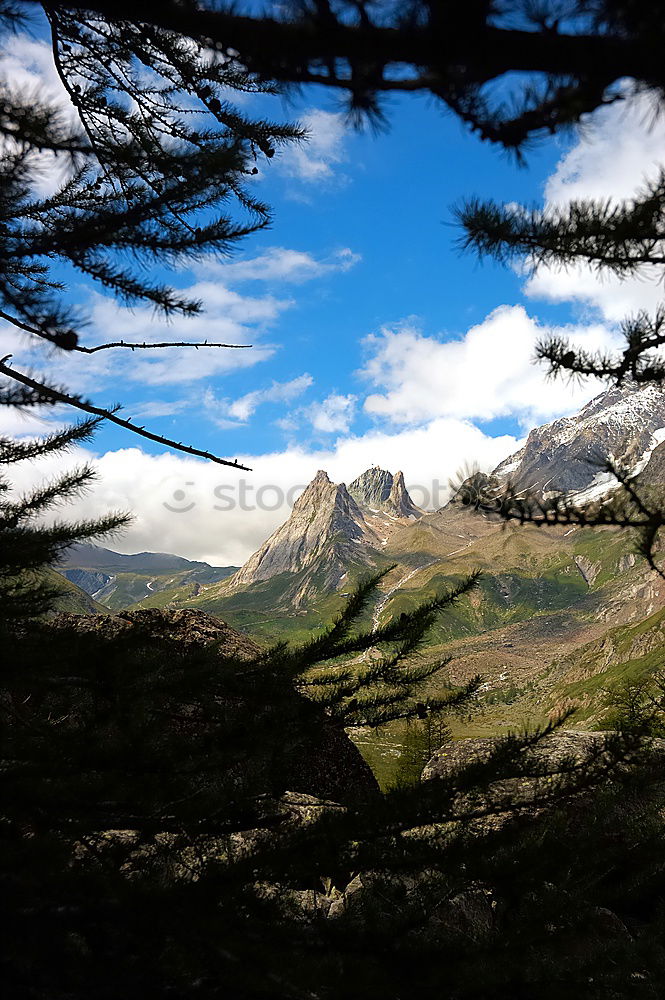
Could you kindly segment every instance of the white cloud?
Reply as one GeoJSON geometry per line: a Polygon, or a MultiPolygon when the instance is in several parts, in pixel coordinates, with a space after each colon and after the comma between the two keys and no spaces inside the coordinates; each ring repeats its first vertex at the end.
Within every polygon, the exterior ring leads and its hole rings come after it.
{"type": "Polygon", "coordinates": [[[526,282],[524,290],[529,297],[560,303],[575,301],[599,310],[603,320],[612,323],[618,323],[643,309],[652,314],[664,300],[662,276],[654,270],[645,270],[640,274],[622,279],[615,274],[602,274],[585,264],[576,264],[565,268],[552,266],[542,267],[526,282]]]}
{"type": "Polygon", "coordinates": [[[362,259],[349,248],[341,248],[321,258],[303,252],[276,247],[255,258],[224,264],[205,260],[200,266],[200,279],[181,289],[182,296],[202,303],[202,312],[194,317],[173,316],[166,320],[147,305],[128,306],[83,286],[79,292],[87,297],[90,319],[83,343],[91,347],[110,341],[126,341],[139,343],[200,342],[252,345],[241,349],[219,348],[173,348],[132,352],[121,348],[88,355],[48,350],[42,342],[6,325],[0,325],[0,352],[14,355],[15,366],[47,372],[52,381],[61,383],[73,391],[99,399],[100,392],[117,391],[114,386],[126,384],[165,386],[192,383],[251,367],[272,357],[278,348],[264,339],[285,312],[297,305],[294,298],[266,293],[246,294],[231,287],[236,282],[259,280],[297,284],[335,272],[344,273],[362,259]]]}
{"type": "Polygon", "coordinates": [[[535,345],[543,336],[554,333],[568,337],[578,346],[593,350],[616,347],[616,336],[602,325],[555,328],[541,327],[522,307],[504,305],[496,309],[480,324],[473,327],[460,339],[445,341],[423,335],[413,323],[406,323],[366,338],[366,344],[371,354],[361,374],[377,391],[365,399],[365,410],[372,415],[400,424],[417,424],[439,416],[486,420],[511,415],[528,427],[564,413],[573,412],[604,387],[598,382],[586,381],[580,385],[546,378],[543,369],[533,363],[535,345]]]}
{"type": "MultiPolygon", "coordinates": [[[[0,437],[20,438],[39,437],[49,433],[66,421],[55,422],[54,418],[53,407],[33,407],[22,409],[2,405],[0,409],[0,437]]],[[[2,384],[3,389],[7,383],[3,377],[2,384]]],[[[70,422],[75,419],[74,415],[70,415],[70,422]]]]}
{"type": "MultiPolygon", "coordinates": [[[[46,104],[58,110],[62,121],[72,127],[81,127],[77,113],[56,71],[51,48],[46,42],[33,39],[25,34],[16,34],[0,56],[0,78],[2,85],[12,93],[33,104],[46,104]]],[[[45,152],[34,158],[35,190],[41,196],[52,195],[71,172],[72,164],[68,157],[45,152]]],[[[0,149],[6,148],[6,138],[0,145],[0,149]]]]}
{"type": "Polygon", "coordinates": [[[331,394],[323,401],[311,404],[306,410],[306,415],[314,430],[324,433],[347,433],[353,421],[355,414],[356,397],[352,395],[331,394]]]}
{"type": "Polygon", "coordinates": [[[295,302],[270,295],[254,296],[242,295],[218,282],[200,281],[183,290],[184,294],[203,303],[203,313],[191,318],[176,316],[167,322],[146,305],[132,309],[97,293],[89,293],[91,323],[84,340],[86,346],[121,340],[140,343],[183,342],[203,342],[254,345],[243,349],[217,348],[166,348],[159,350],[132,351],[120,348],[100,352],[93,355],[50,350],[40,341],[5,325],[0,327],[0,355],[12,354],[15,367],[45,373],[52,382],[65,385],[72,391],[89,395],[95,401],[110,393],[117,399],[119,385],[152,386],[182,385],[249,368],[273,356],[277,347],[262,340],[265,334],[295,302]]]}
{"type": "Polygon", "coordinates": [[[169,400],[153,399],[132,407],[132,418],[145,417],[149,418],[171,416],[181,412],[188,406],[191,405],[191,401],[187,399],[169,400]]]}
{"type": "Polygon", "coordinates": [[[298,447],[263,455],[237,456],[254,470],[247,474],[176,454],[147,455],[134,446],[97,456],[81,448],[64,458],[57,456],[15,466],[11,474],[20,490],[66,468],[91,458],[98,472],[98,482],[88,494],[58,513],[65,518],[98,516],[112,509],[132,510],[137,518],[121,537],[108,544],[121,552],[166,551],[220,565],[241,564],[288,515],[289,505],[321,467],[327,470],[332,480],[349,482],[375,463],[396,472],[401,467],[417,502],[438,506],[448,498],[447,484],[467,462],[489,470],[521,444],[511,436],[491,438],[466,421],[442,417],[421,428],[404,430],[393,434],[379,431],[341,439],[329,448],[314,450],[298,447]]]}
{"type": "Polygon", "coordinates": [[[220,264],[215,262],[212,266],[220,278],[231,284],[249,280],[290,282],[297,284],[335,272],[346,272],[362,259],[360,255],[355,253],[349,248],[343,248],[335,251],[326,257],[318,259],[306,252],[278,247],[274,247],[255,258],[220,264]]]}
{"type": "Polygon", "coordinates": [[[653,177],[665,160],[665,116],[657,113],[653,96],[645,94],[598,109],[586,118],[579,130],[577,143],[561,159],[545,186],[545,200],[551,204],[565,204],[572,199],[629,198],[643,183],[645,177],[653,177]]]}
{"type": "Polygon", "coordinates": [[[343,114],[317,109],[312,109],[300,117],[309,134],[308,139],[301,144],[289,144],[280,154],[276,162],[277,168],[289,176],[310,184],[329,183],[335,176],[335,168],[347,160],[345,141],[348,131],[345,125],[343,114]]]}
{"type": "Polygon", "coordinates": [[[71,116],[71,122],[77,120],[76,112],[61,82],[55,67],[51,46],[46,42],[33,39],[26,34],[18,34],[11,39],[11,44],[7,46],[0,57],[0,76],[11,83],[12,88],[31,94],[39,92],[46,98],[60,106],[63,112],[71,116]]]}
{"type": "MultiPolygon", "coordinates": [[[[631,198],[644,187],[645,179],[654,177],[665,163],[665,116],[655,114],[653,99],[647,94],[624,103],[619,103],[600,109],[589,117],[580,131],[575,146],[563,156],[544,188],[546,207],[562,206],[574,199],[607,199],[618,201],[631,198]]],[[[663,299],[662,281],[658,282],[659,272],[646,269],[640,275],[624,279],[610,274],[601,274],[588,266],[576,264],[566,268],[541,266],[526,284],[525,291],[530,296],[557,302],[577,301],[598,309],[605,320],[616,322],[640,309],[652,311],[663,299]]]]}
{"type": "Polygon", "coordinates": [[[289,402],[296,398],[314,383],[311,376],[306,373],[287,382],[281,382],[273,381],[269,387],[252,391],[232,402],[228,406],[228,415],[239,422],[246,422],[261,404],[272,402],[289,402]]]}

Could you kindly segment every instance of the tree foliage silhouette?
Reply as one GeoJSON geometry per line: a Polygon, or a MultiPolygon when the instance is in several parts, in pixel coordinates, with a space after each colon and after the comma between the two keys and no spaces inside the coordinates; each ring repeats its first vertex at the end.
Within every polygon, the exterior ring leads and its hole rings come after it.
{"type": "MultiPolygon", "coordinates": [[[[383,121],[382,94],[422,92],[432,94],[483,138],[519,153],[529,138],[549,133],[578,121],[583,114],[620,97],[612,85],[631,77],[638,85],[662,91],[665,81],[660,53],[665,27],[662,10],[650,0],[472,0],[464,5],[443,0],[409,0],[393,3],[368,0],[302,0],[264,10],[250,4],[169,2],[142,4],[141,18],[145,24],[157,25],[240,55],[243,65],[259,78],[293,85],[318,84],[344,94],[351,116],[383,121]],[[509,74],[520,74],[512,88],[509,74]]],[[[86,0],[85,4],[68,3],[67,10],[91,9],[110,21],[133,20],[137,13],[126,0],[86,0]]]]}
{"type": "MultiPolygon", "coordinates": [[[[2,608],[0,623],[3,644],[9,642],[7,629],[15,627],[18,622],[40,616],[49,610],[60,593],[53,579],[45,579],[43,570],[57,563],[63,552],[73,543],[113,535],[132,519],[127,515],[111,513],[102,518],[69,523],[59,520],[47,525],[42,519],[53,506],[66,503],[87,490],[96,476],[91,466],[83,466],[61,475],[21,496],[14,496],[10,479],[4,475],[0,478],[0,604],[2,608]]],[[[54,432],[42,439],[16,441],[9,438],[0,438],[0,466],[5,466],[63,452],[91,437],[100,420],[90,419],[76,425],[54,432]]],[[[17,649],[16,654],[20,663],[20,654],[17,649]]]]}
{"type": "MultiPolygon", "coordinates": [[[[196,316],[202,306],[151,275],[153,267],[173,267],[211,255],[227,255],[245,236],[270,224],[270,210],[252,193],[248,178],[284,144],[304,137],[302,128],[248,117],[230,103],[229,94],[274,93],[274,87],[251,78],[236,59],[196,43],[174,31],[129,20],[108,19],[89,10],[3,1],[0,5],[0,30],[7,42],[37,8],[46,16],[55,72],[62,88],[61,100],[30,92],[6,77],[0,77],[0,224],[0,318],[55,349],[90,354],[102,349],[139,350],[159,345],[119,341],[87,347],[80,332],[85,319],[65,295],[67,280],[76,271],[124,303],[150,303],[161,316],[196,316]],[[46,179],[53,190],[42,193],[46,179]]],[[[110,418],[139,434],[144,432],[105,407],[93,406],[65,388],[53,388],[46,379],[27,381],[25,373],[15,373],[4,357],[2,374],[23,381],[22,403],[60,402],[110,418]]],[[[204,349],[247,346],[204,342],[191,346],[204,349]]]]}
{"type": "Polygon", "coordinates": [[[563,981],[581,997],[653,996],[663,959],[658,919],[639,910],[646,899],[651,906],[662,866],[660,813],[648,794],[659,767],[641,772],[630,764],[638,750],[637,739],[603,740],[582,758],[553,763],[530,756],[550,730],[502,739],[486,759],[454,770],[448,777],[330,802],[307,795],[294,776],[293,757],[316,746],[321,727],[430,716],[469,703],[478,681],[434,703],[419,688],[442,664],[408,661],[433,617],[473,586],[474,580],[370,634],[353,630],[377,579],[362,584],[327,632],[300,648],[277,647],[246,661],[213,646],[196,647],[147,627],[100,629],[16,619],[5,634],[2,697],[2,886],[7,925],[1,944],[4,981],[12,996],[37,998],[149,996],[400,997],[414,987],[421,997],[484,997],[557,996],[563,981]],[[628,932],[608,931],[602,920],[629,920],[631,904],[641,913],[628,932]],[[371,645],[386,651],[371,667],[357,657],[371,645]],[[631,849],[631,873],[617,877],[626,848],[631,849]],[[519,796],[500,786],[516,779],[523,784],[519,796]],[[572,807],[592,794],[593,808],[572,807]]]}

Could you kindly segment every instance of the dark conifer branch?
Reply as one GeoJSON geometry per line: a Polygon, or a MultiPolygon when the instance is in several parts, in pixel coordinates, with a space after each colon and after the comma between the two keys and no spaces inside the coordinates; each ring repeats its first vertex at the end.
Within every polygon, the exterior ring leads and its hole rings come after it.
{"type": "Polygon", "coordinates": [[[32,441],[14,441],[8,438],[0,437],[0,464],[18,462],[52,452],[59,452],[65,450],[78,443],[89,440],[101,422],[101,418],[94,417],[62,430],[32,441]]]}
{"type": "MultiPolygon", "coordinates": [[[[270,222],[270,211],[247,187],[247,178],[258,171],[257,154],[271,159],[278,147],[305,136],[300,127],[253,119],[231,105],[227,94],[235,88],[246,93],[273,93],[275,87],[252,78],[238,62],[205,50],[175,32],[60,5],[45,5],[55,69],[75,112],[75,125],[57,106],[7,82],[1,86],[0,131],[10,138],[0,166],[0,318],[58,348],[88,355],[114,347],[144,350],[171,347],[245,347],[250,345],[181,342],[133,343],[131,339],[88,347],[80,333],[85,321],[64,302],[63,285],[53,270],[64,262],[127,304],[150,303],[163,315],[198,315],[202,305],[165,284],[150,279],[153,264],[176,266],[208,254],[227,256],[241,239],[270,222]],[[34,190],[40,166],[36,154],[46,151],[56,154],[70,171],[54,193],[41,198],[34,190]]],[[[2,3],[0,13],[6,31],[21,22],[11,4],[2,3]]],[[[207,453],[179,445],[188,454],[207,453]]],[[[114,421],[130,430],[130,421],[114,421]]]]}
{"type": "MultiPolygon", "coordinates": [[[[518,150],[532,134],[549,132],[578,120],[582,114],[617,97],[606,92],[615,82],[630,77],[663,89],[663,75],[658,40],[663,34],[662,18],[655,9],[646,19],[648,28],[625,5],[572,3],[566,19],[572,30],[564,30],[554,9],[516,5],[520,26],[510,25],[493,3],[481,2],[467,7],[423,0],[390,8],[365,2],[335,4],[316,0],[289,7],[278,18],[230,5],[143,4],[139,15],[144,24],[190,36],[197,43],[239,53],[241,62],[257,77],[297,85],[312,83],[348,91],[348,108],[353,114],[381,116],[379,95],[384,92],[425,90],[444,102],[483,138],[518,150]],[[512,72],[542,74],[543,85],[524,89],[522,106],[513,112],[499,104],[492,108],[485,95],[486,86],[512,72]]],[[[137,13],[126,0],[86,0],[86,4],[71,3],[68,9],[93,10],[110,22],[132,21],[137,13]]],[[[47,11],[56,6],[44,2],[47,11]]]]}
{"type": "Polygon", "coordinates": [[[20,383],[25,387],[55,403],[62,403],[118,425],[140,436],[181,452],[209,460],[217,464],[224,465],[246,471],[252,470],[238,462],[221,458],[209,452],[195,448],[154,433],[141,426],[132,423],[130,419],[122,419],[111,409],[99,408],[77,397],[39,382],[5,364],[10,355],[0,360],[0,373],[20,383]]]}
{"type": "Polygon", "coordinates": [[[665,345],[665,308],[661,307],[652,319],[644,311],[620,324],[627,345],[622,354],[614,355],[593,353],[576,348],[563,338],[553,337],[539,342],[536,347],[536,357],[548,362],[550,374],[555,376],[563,372],[576,376],[586,376],[606,379],[619,386],[627,379],[644,384],[665,382],[665,362],[656,354],[650,353],[665,345]]]}
{"type": "Polygon", "coordinates": [[[132,343],[120,341],[100,345],[90,348],[78,346],[74,349],[90,354],[103,350],[119,348],[127,348],[131,350],[144,349],[158,349],[174,347],[185,348],[192,348],[197,349],[206,347],[240,349],[253,347],[249,344],[240,344],[214,343],[206,341],[200,342],[185,342],[141,343],[132,343]]]}

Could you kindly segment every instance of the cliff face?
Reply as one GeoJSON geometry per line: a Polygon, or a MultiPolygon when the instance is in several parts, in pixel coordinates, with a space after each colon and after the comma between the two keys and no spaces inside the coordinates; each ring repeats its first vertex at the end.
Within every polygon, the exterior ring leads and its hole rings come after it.
{"type": "Polygon", "coordinates": [[[422,517],[423,511],[414,504],[406,488],[403,473],[399,470],[394,477],[389,496],[386,503],[387,512],[393,512],[397,517],[414,518],[422,517]]]}
{"type": "Polygon", "coordinates": [[[380,508],[389,498],[393,484],[393,477],[391,473],[378,467],[374,466],[363,473],[351,483],[348,488],[350,493],[358,503],[366,506],[380,508]]]}
{"type": "Polygon", "coordinates": [[[614,387],[596,397],[575,416],[562,418],[531,430],[524,447],[498,465],[493,474],[498,479],[542,493],[558,491],[582,493],[581,499],[592,499],[611,488],[614,479],[599,467],[608,456],[632,468],[645,466],[657,445],[665,439],[665,391],[656,385],[641,386],[630,383],[619,388],[614,387]]]}

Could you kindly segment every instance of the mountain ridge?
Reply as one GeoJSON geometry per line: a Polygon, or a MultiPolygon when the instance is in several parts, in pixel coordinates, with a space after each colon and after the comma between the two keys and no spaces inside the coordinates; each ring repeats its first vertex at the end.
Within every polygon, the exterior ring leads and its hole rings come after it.
{"type": "Polygon", "coordinates": [[[96,601],[112,610],[117,610],[155,595],[169,588],[190,586],[195,590],[203,585],[218,582],[235,572],[238,567],[214,567],[204,562],[194,561],[168,553],[143,552],[132,554],[124,554],[89,543],[78,543],[68,548],[54,568],[57,572],[96,601]]]}
{"type": "Polygon", "coordinates": [[[545,497],[554,492],[577,494],[583,503],[601,497],[612,488],[613,480],[602,465],[607,456],[634,470],[646,468],[653,452],[665,438],[665,395],[660,387],[653,385],[642,386],[631,382],[620,388],[613,387],[595,397],[573,417],[563,417],[531,430],[523,447],[502,461],[490,474],[491,479],[510,483],[518,489],[525,489],[545,497]]]}

